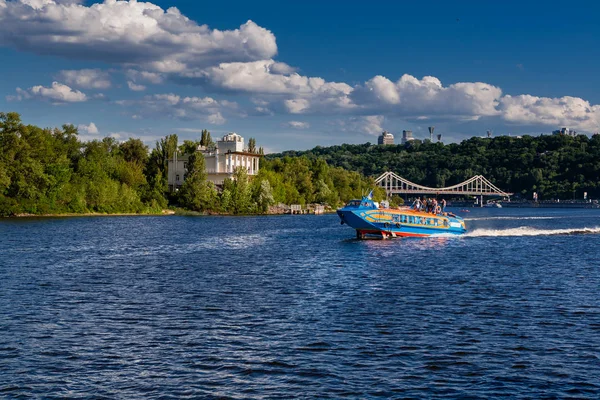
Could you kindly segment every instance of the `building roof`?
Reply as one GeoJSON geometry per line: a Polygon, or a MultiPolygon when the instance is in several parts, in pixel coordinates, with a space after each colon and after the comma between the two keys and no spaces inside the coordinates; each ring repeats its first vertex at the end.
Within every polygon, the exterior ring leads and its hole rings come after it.
{"type": "Polygon", "coordinates": [[[220,141],[225,142],[240,142],[244,140],[244,138],[240,135],[234,132],[227,133],[229,134],[224,135],[220,141]]]}

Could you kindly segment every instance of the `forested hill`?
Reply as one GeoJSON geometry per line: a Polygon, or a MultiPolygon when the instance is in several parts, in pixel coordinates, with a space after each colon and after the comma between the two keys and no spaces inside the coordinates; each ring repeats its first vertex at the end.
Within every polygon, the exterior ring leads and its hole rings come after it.
{"type": "Polygon", "coordinates": [[[533,192],[537,191],[541,199],[559,198],[563,199],[582,198],[585,191],[592,198],[600,198],[600,135],[595,135],[590,138],[584,135],[574,137],[555,135],[536,136],[481,138],[474,137],[459,143],[447,144],[415,141],[402,145],[373,145],[369,144],[351,145],[346,144],[330,147],[319,147],[306,151],[287,151],[283,153],[268,155],[272,158],[306,156],[322,158],[330,165],[376,177],[383,172],[392,171],[413,182],[430,186],[441,187],[459,183],[477,174],[483,175],[504,190],[530,198],[533,192]]]}

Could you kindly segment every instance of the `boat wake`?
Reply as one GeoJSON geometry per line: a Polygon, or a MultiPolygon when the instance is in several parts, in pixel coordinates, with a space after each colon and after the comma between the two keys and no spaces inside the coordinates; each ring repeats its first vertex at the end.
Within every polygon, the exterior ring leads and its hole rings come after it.
{"type": "Polygon", "coordinates": [[[566,235],[600,234],[600,227],[586,228],[588,227],[578,228],[556,229],[541,229],[523,226],[522,227],[503,229],[476,229],[463,235],[463,237],[504,237],[527,236],[541,236],[566,235]]]}
{"type": "Polygon", "coordinates": [[[520,217],[518,216],[501,216],[497,217],[480,217],[464,218],[465,221],[486,220],[545,220],[552,219],[567,218],[569,217],[545,216],[520,217]]]}

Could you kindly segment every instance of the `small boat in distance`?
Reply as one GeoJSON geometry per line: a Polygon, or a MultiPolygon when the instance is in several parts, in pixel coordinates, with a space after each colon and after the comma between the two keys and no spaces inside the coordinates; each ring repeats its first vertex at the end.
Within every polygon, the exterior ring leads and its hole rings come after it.
{"type": "Polygon", "coordinates": [[[363,240],[366,235],[377,235],[383,238],[396,237],[424,237],[442,234],[461,234],[466,232],[466,227],[463,219],[451,213],[435,214],[413,210],[407,207],[399,209],[381,208],[378,203],[373,201],[370,195],[364,197],[360,200],[352,200],[342,208],[338,209],[337,213],[341,220],[341,225],[346,224],[356,230],[356,237],[363,240]]]}
{"type": "Polygon", "coordinates": [[[483,205],[483,207],[492,208],[502,208],[502,205],[500,203],[493,201],[488,201],[487,203],[483,205]]]}

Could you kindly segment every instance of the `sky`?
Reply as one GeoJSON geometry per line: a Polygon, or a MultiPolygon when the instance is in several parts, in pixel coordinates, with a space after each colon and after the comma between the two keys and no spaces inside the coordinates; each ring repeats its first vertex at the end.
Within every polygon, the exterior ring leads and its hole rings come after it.
{"type": "Polygon", "coordinates": [[[410,2],[318,1],[204,2],[188,0],[121,1],[45,0],[0,0],[0,111],[19,111],[24,122],[50,128],[68,123],[76,124],[84,141],[110,136],[120,140],[139,138],[151,146],[164,135],[177,134],[181,140],[199,138],[201,129],[208,129],[217,138],[232,130],[247,138],[252,137],[268,152],[350,143],[375,143],[383,129],[392,132],[399,142],[402,130],[413,130],[415,138],[429,138],[427,126],[433,126],[444,142],[455,142],[493,130],[494,136],[548,133],[563,126],[589,135],[600,130],[600,23],[600,2],[508,1],[498,2],[462,1],[457,5],[447,1],[410,2]]]}

